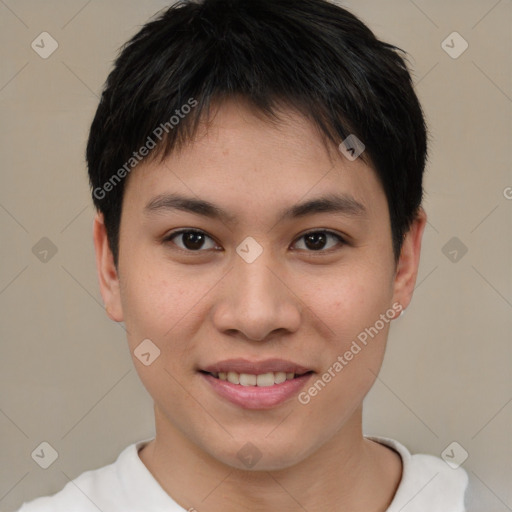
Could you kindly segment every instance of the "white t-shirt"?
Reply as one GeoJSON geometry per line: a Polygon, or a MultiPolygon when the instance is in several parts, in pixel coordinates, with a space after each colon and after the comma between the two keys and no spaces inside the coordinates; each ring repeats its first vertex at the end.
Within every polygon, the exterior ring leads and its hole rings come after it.
{"type": "MultiPolygon", "coordinates": [[[[122,451],[115,462],[95,470],[86,471],[70,482],[60,491],[51,496],[41,497],[22,505],[18,512],[97,512],[101,510],[107,512],[182,512],[186,510],[176,503],[163,489],[138,456],[138,451],[152,439],[146,439],[130,445],[122,451]]],[[[441,459],[432,455],[420,454],[411,455],[407,448],[396,441],[388,438],[367,436],[367,438],[392,448],[401,456],[403,464],[402,478],[393,500],[386,512],[465,512],[464,496],[468,481],[467,473],[462,468],[452,469],[441,459]]]]}

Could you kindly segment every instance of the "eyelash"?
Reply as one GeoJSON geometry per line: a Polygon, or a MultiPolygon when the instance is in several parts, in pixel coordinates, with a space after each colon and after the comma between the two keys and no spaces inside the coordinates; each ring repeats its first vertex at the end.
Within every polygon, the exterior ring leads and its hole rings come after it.
{"type": "MultiPolygon", "coordinates": [[[[172,242],[174,238],[185,233],[192,233],[201,234],[212,240],[214,239],[205,232],[197,229],[190,228],[188,229],[181,229],[173,232],[164,238],[163,243],[171,242],[175,245],[177,250],[183,253],[188,253],[190,254],[204,252],[208,251],[203,249],[195,250],[183,249],[172,242]]],[[[313,230],[305,233],[296,239],[297,241],[311,234],[320,233],[324,233],[337,238],[341,246],[348,244],[343,237],[333,231],[327,230],[313,230]]],[[[328,249],[319,249],[318,251],[310,250],[304,250],[312,254],[330,253],[337,248],[336,247],[328,249]]]]}

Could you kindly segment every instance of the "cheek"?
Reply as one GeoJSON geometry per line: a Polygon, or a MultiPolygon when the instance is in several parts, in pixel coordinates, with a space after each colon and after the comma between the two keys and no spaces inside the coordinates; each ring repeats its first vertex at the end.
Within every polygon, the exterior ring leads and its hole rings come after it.
{"type": "Polygon", "coordinates": [[[131,274],[126,273],[122,296],[128,343],[134,365],[141,381],[153,398],[159,403],[169,401],[176,404],[182,399],[183,390],[180,384],[184,380],[176,374],[181,373],[188,352],[191,347],[189,341],[193,336],[191,321],[199,305],[200,297],[205,294],[188,280],[182,280],[168,272],[161,272],[154,265],[151,272],[142,270],[135,265],[131,274]],[[144,361],[143,354],[150,352],[149,360],[144,361]],[[143,340],[151,340],[150,344],[143,340]]]}
{"type": "Polygon", "coordinates": [[[141,334],[151,334],[160,337],[175,324],[179,317],[182,309],[186,308],[187,302],[185,295],[191,288],[190,282],[188,287],[180,281],[179,276],[172,272],[172,268],[152,259],[134,251],[130,256],[129,264],[124,268],[122,284],[122,299],[127,325],[131,331],[137,331],[141,334]]]}
{"type": "Polygon", "coordinates": [[[130,347],[132,352],[142,340],[148,338],[154,341],[161,350],[162,360],[166,360],[166,366],[179,364],[181,356],[185,357],[191,347],[189,340],[194,339],[196,330],[203,324],[198,320],[204,313],[205,296],[214,285],[218,277],[199,272],[190,266],[177,273],[170,264],[164,265],[156,263],[152,265],[145,265],[148,270],[133,264],[132,271],[126,274],[122,294],[123,309],[130,347]]]}
{"type": "Polygon", "coordinates": [[[332,278],[322,287],[315,286],[306,298],[314,313],[311,318],[317,318],[318,330],[324,338],[322,362],[324,367],[319,377],[325,384],[320,383],[310,391],[312,395],[318,394],[320,403],[333,400],[348,409],[365,395],[371,387],[381,366],[384,355],[387,337],[393,314],[390,304],[392,293],[388,276],[384,270],[377,267],[370,268],[352,267],[349,272],[341,272],[332,278]]]}
{"type": "Polygon", "coordinates": [[[341,269],[335,273],[331,270],[329,275],[320,279],[316,275],[310,282],[301,284],[303,290],[310,290],[303,293],[303,301],[314,314],[324,335],[337,350],[342,350],[366,328],[372,326],[389,307],[392,296],[392,289],[387,273],[377,267],[361,267],[354,266],[341,269]]]}

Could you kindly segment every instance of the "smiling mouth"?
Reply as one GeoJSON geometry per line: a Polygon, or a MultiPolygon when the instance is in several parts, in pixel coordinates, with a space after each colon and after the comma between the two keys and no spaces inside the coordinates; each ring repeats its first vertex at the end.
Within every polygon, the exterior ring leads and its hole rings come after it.
{"type": "Polygon", "coordinates": [[[239,373],[231,371],[229,372],[208,372],[201,370],[201,373],[211,376],[219,380],[228,382],[235,385],[261,387],[268,387],[281,384],[287,381],[296,379],[314,373],[310,371],[299,374],[288,372],[269,372],[258,374],[239,373]]]}

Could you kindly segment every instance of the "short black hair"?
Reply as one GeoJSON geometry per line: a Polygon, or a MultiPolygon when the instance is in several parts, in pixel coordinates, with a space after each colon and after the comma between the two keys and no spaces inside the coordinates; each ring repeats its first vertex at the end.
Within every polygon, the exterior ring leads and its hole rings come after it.
{"type": "Polygon", "coordinates": [[[119,235],[125,178],[141,159],[165,158],[177,147],[193,138],[201,120],[208,116],[213,102],[238,97],[243,98],[270,119],[276,119],[280,107],[287,106],[301,113],[317,126],[324,139],[338,145],[352,133],[366,146],[361,158],[373,166],[386,194],[390,216],[394,258],[398,262],[404,237],[418,213],[423,196],[422,180],[427,154],[427,130],[421,106],[415,93],[403,50],[377,39],[366,25],[347,10],[325,0],[201,0],[197,1],[179,1],[159,13],[123,46],[107,79],[90,131],[86,153],[93,202],[97,210],[103,213],[109,244],[118,266],[119,235]]]}

